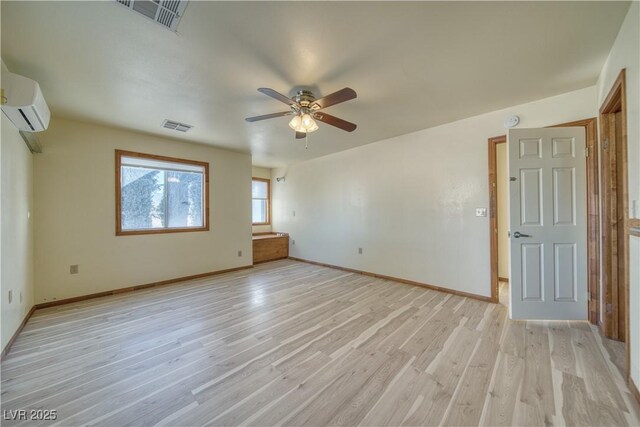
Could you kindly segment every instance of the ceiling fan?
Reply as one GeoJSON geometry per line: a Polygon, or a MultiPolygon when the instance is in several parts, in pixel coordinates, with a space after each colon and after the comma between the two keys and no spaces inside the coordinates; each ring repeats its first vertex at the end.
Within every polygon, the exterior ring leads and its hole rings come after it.
{"type": "Polygon", "coordinates": [[[290,106],[290,110],[282,112],[246,118],[246,122],[253,122],[273,118],[292,115],[294,116],[289,123],[289,127],[295,131],[297,139],[305,138],[306,135],[317,130],[318,126],[315,120],[317,120],[349,132],[355,131],[357,125],[334,116],[325,113],[321,110],[334,105],[356,98],[357,96],[356,92],[350,88],[345,88],[317,100],[311,91],[307,90],[300,90],[291,99],[270,88],[259,88],[258,91],[290,106]]]}

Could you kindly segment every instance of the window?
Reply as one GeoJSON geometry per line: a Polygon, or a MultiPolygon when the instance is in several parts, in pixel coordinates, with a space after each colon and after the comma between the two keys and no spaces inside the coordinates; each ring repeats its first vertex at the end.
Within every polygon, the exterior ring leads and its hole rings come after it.
{"type": "Polygon", "coordinates": [[[116,150],[116,235],[142,234],[208,230],[208,163],[116,150]]]}
{"type": "Polygon", "coordinates": [[[270,180],[259,178],[253,178],[252,183],[252,219],[253,225],[266,225],[270,224],[270,180]]]}

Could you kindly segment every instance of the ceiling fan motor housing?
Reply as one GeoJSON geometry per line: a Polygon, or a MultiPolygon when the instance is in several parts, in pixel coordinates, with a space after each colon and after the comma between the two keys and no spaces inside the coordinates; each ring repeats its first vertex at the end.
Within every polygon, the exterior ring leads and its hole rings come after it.
{"type": "Polygon", "coordinates": [[[303,107],[309,107],[316,99],[311,91],[305,90],[299,90],[295,96],[292,99],[303,107]]]}

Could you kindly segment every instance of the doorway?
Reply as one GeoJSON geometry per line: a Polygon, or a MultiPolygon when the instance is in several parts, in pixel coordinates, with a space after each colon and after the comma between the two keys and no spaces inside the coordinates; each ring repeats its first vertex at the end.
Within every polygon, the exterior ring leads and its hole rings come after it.
{"type": "Polygon", "coordinates": [[[602,331],[605,337],[628,343],[628,317],[627,302],[629,275],[628,203],[627,160],[626,94],[625,71],[623,68],[600,109],[600,137],[602,208],[602,279],[603,301],[602,331]]]}
{"type": "MultiPolygon", "coordinates": [[[[587,156],[586,161],[587,219],[587,284],[589,292],[588,315],[590,323],[597,324],[599,319],[599,292],[598,288],[599,272],[599,214],[598,167],[597,134],[597,118],[591,118],[555,125],[549,127],[584,127],[585,131],[587,156]]],[[[488,139],[490,218],[490,250],[491,298],[492,302],[498,303],[500,290],[499,265],[498,206],[497,177],[497,150],[499,145],[507,142],[506,134],[488,139]]]]}
{"type": "Polygon", "coordinates": [[[490,147],[490,160],[493,152],[495,161],[493,167],[495,174],[490,181],[492,195],[491,200],[490,218],[492,233],[492,239],[495,238],[496,254],[496,277],[491,279],[493,284],[494,278],[498,288],[496,301],[508,307],[509,291],[509,239],[508,235],[509,221],[508,188],[509,189],[507,146],[506,141],[506,136],[489,139],[490,147]]]}

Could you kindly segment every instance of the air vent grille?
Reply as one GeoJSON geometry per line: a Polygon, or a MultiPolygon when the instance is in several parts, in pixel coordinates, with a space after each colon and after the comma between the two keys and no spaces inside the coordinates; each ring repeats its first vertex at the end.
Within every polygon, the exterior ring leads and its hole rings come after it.
{"type": "Polygon", "coordinates": [[[168,119],[164,121],[162,126],[165,128],[178,131],[181,132],[186,132],[190,130],[194,126],[175,121],[169,120],[168,119]]]}
{"type": "Polygon", "coordinates": [[[128,8],[175,32],[186,7],[187,0],[114,0],[119,4],[128,8]]]}

